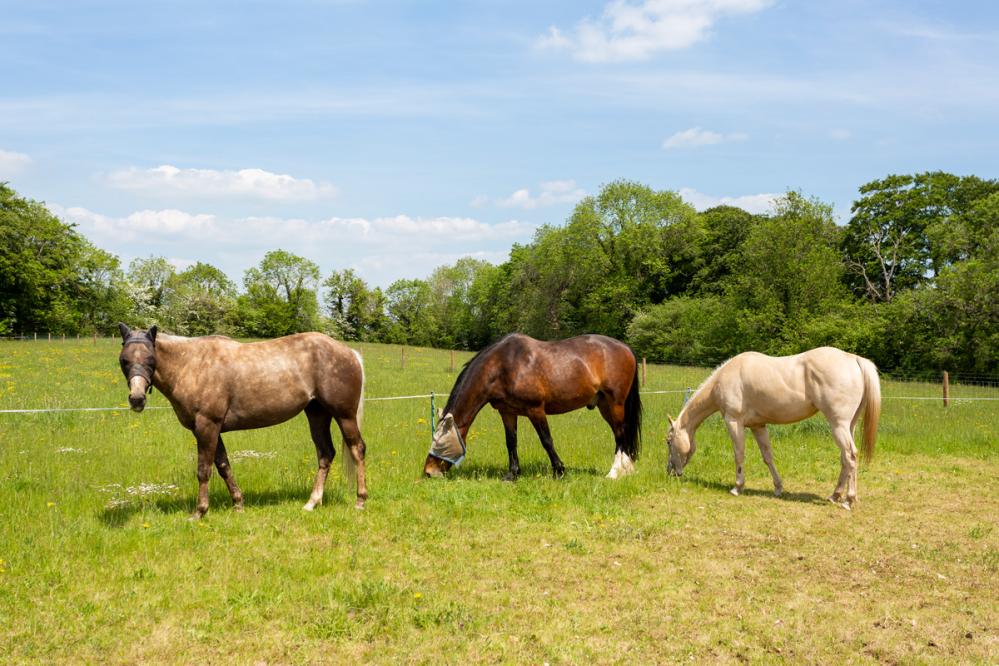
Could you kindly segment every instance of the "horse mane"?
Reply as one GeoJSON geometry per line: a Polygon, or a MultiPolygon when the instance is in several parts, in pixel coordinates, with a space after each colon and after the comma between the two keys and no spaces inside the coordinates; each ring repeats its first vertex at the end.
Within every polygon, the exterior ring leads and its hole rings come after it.
{"type": "Polygon", "coordinates": [[[501,344],[511,337],[517,335],[517,333],[510,333],[493,342],[478,352],[469,361],[465,363],[456,379],[446,404],[443,411],[444,415],[450,412],[459,394],[463,391],[465,383],[470,375],[473,368],[477,368],[488,354],[501,344]]]}
{"type": "Polygon", "coordinates": [[[701,391],[709,385],[721,369],[736,357],[734,356],[727,359],[714,368],[707,378],[691,393],[685,402],[680,411],[677,415],[676,420],[679,421],[680,417],[686,410],[688,406],[692,403],[694,396],[698,395],[701,391]]]}

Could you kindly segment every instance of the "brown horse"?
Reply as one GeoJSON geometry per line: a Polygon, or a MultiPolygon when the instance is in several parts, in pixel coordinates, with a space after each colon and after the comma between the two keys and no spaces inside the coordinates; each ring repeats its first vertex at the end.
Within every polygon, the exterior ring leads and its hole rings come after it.
{"type": "Polygon", "coordinates": [[[199,492],[195,518],[201,518],[209,508],[208,485],[213,463],[226,484],[236,510],[243,510],[243,497],[234,477],[220,433],[271,426],[285,421],[305,410],[318,457],[318,470],[311,496],[303,508],[310,511],[322,501],[325,483],[335,453],[330,428],[335,419],[351,455],[345,459],[356,468],[357,507],[362,509],[367,496],[364,461],[365,445],[359,429],[363,403],[364,372],[360,353],[320,333],[303,333],[246,345],[222,336],[190,338],[158,334],[156,325],[143,332],[119,323],[123,344],[119,360],[130,390],[129,402],[133,410],[140,413],[145,405],[145,394],[155,386],[169,401],[182,425],[192,431],[197,439],[199,492]]]}
{"type": "Polygon", "coordinates": [[[563,476],[565,469],[554,448],[546,415],[564,413],[584,407],[598,409],[612,429],[616,444],[615,462],[607,477],[616,478],[634,471],[633,461],[638,459],[640,447],[641,407],[636,357],[630,347],[620,341],[600,335],[584,335],[560,341],[542,342],[522,334],[510,334],[480,352],[466,364],[455,382],[424,466],[424,474],[439,477],[464,456],[464,439],[477,413],[488,403],[501,414],[510,462],[506,480],[515,480],[521,471],[517,451],[517,416],[528,416],[550,459],[554,476],[563,476]]]}

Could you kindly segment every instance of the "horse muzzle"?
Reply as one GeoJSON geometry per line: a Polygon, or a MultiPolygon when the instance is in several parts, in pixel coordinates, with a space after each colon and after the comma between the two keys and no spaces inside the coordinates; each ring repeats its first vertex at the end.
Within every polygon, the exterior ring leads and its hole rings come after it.
{"type": "Polygon", "coordinates": [[[428,478],[442,478],[452,465],[450,462],[437,458],[432,455],[428,455],[424,467],[424,476],[428,478]]]}

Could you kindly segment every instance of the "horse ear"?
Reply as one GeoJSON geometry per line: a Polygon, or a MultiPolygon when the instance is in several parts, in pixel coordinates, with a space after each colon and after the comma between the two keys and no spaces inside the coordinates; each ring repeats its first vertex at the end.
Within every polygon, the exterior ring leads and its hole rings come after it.
{"type": "Polygon", "coordinates": [[[119,322],[118,325],[120,333],[122,337],[123,341],[127,339],[131,331],[130,327],[125,324],[126,323],[119,322]]]}
{"type": "Polygon", "coordinates": [[[437,408],[437,413],[436,411],[438,421],[441,421],[443,417],[444,413],[442,408],[437,408]]]}
{"type": "Polygon", "coordinates": [[[674,425],[674,419],[668,414],[667,413],[667,418],[671,427],[675,426],[674,425]]]}
{"type": "Polygon", "coordinates": [[[147,334],[151,341],[155,343],[156,336],[158,331],[158,327],[154,324],[148,329],[147,334]]]}

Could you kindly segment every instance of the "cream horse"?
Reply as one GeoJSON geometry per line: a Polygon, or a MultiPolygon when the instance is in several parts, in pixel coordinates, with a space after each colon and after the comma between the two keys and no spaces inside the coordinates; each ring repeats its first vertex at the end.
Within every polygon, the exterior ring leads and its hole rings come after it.
{"type": "Polygon", "coordinates": [[[773,463],[771,446],[766,425],[798,422],[822,411],[832,429],[833,437],[841,451],[841,470],[837,486],[829,500],[849,510],[857,500],[857,450],[853,435],[854,428],[863,411],[863,451],[865,460],[869,461],[873,453],[880,412],[880,387],[877,369],[870,360],[830,347],[821,347],[794,356],[772,357],[751,351],[739,354],[718,367],[688,400],[675,421],[669,416],[670,426],[667,438],[670,473],[679,476],[696,449],[694,434],[701,423],[714,412],[720,412],[733,442],[736,468],[736,484],[731,493],[738,496],[744,487],[745,427],[751,429],[771,474],[777,497],[782,493],[782,481],[773,463]]]}

